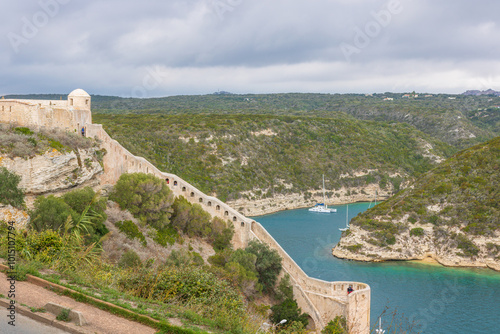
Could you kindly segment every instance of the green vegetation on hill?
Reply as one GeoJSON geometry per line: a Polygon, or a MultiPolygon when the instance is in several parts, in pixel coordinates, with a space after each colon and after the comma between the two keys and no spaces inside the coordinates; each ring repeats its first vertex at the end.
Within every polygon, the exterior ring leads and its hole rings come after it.
{"type": "MultiPolygon", "coordinates": [[[[411,226],[416,223],[433,225],[434,237],[438,240],[453,240],[455,247],[461,250],[463,256],[475,256],[480,251],[473,241],[476,236],[492,236],[500,230],[500,136],[487,142],[459,152],[429,172],[423,175],[414,183],[412,188],[406,189],[384,202],[354,218],[351,223],[371,232],[373,243],[383,246],[393,244],[398,234],[409,229],[411,236],[420,237],[424,234],[423,229],[411,226]],[[459,233],[449,232],[454,228],[458,228],[459,233]],[[403,221],[395,224],[394,221],[403,221]]],[[[500,256],[500,245],[491,244],[487,246],[493,252],[500,256]]]]}
{"type": "MultiPolygon", "coordinates": [[[[141,245],[136,250],[124,247],[120,256],[114,260],[106,256],[101,242],[113,237],[102,223],[106,218],[106,199],[98,197],[91,188],[74,190],[59,198],[52,196],[37,198],[28,228],[25,232],[0,221],[0,257],[7,258],[7,230],[16,232],[17,271],[19,280],[25,279],[26,273],[40,275],[39,270],[48,268],[55,274],[50,275],[58,282],[62,279],[73,284],[72,288],[88,294],[97,293],[99,298],[116,303],[137,313],[146,314],[160,320],[159,328],[168,329],[164,332],[181,333],[201,332],[199,327],[208,328],[215,333],[255,333],[268,316],[266,312],[271,306],[256,306],[255,300],[270,298],[281,305],[279,309],[285,312],[290,312],[288,304],[294,303],[289,279],[277,280],[281,271],[281,259],[276,251],[263,244],[253,241],[246,249],[232,250],[230,242],[234,232],[231,223],[218,218],[213,218],[199,206],[179,197],[174,200],[172,194],[165,181],[149,175],[138,173],[122,175],[112,191],[112,196],[123,209],[130,210],[138,220],[137,224],[129,220],[117,221],[115,226],[130,239],[139,239],[141,245]],[[212,244],[217,253],[209,259],[210,266],[190,245],[182,246],[186,237],[202,239],[212,244]],[[154,256],[141,260],[142,247],[151,246],[156,251],[162,247],[168,247],[176,241],[180,243],[165,258],[154,256]],[[164,319],[173,317],[181,318],[193,331],[176,328],[166,323],[164,319]],[[282,304],[286,295],[288,305],[282,304]]],[[[302,333],[307,321],[307,315],[298,314],[301,318],[282,327],[282,333],[302,333]]],[[[8,192],[4,196],[8,202],[17,198],[19,194],[8,192]]]]}
{"type": "Polygon", "coordinates": [[[83,219],[83,215],[88,215],[92,224],[86,225],[86,238],[88,242],[98,242],[100,238],[107,234],[110,231],[105,227],[104,222],[107,218],[104,212],[106,205],[105,200],[98,197],[91,187],[86,188],[72,191],[59,198],[52,195],[45,197],[40,195],[35,201],[34,208],[30,213],[31,220],[30,227],[34,230],[41,232],[47,230],[57,231],[63,233],[69,219],[75,222],[79,222],[83,219]],[[86,210],[89,210],[88,214],[86,210]]]}
{"type": "MultiPolygon", "coordinates": [[[[119,114],[128,113],[147,114],[156,113],[170,115],[188,115],[199,114],[232,115],[239,114],[333,118],[344,118],[404,123],[409,124],[426,133],[442,141],[460,148],[465,148],[500,135],[500,97],[492,95],[476,96],[436,94],[437,95],[389,93],[366,95],[361,94],[326,94],[304,93],[270,94],[222,94],[174,96],[159,98],[124,98],[109,96],[92,95],[92,112],[119,114]],[[384,101],[385,97],[393,98],[393,101],[384,101]]],[[[60,99],[61,94],[45,95],[10,95],[5,98],[50,99],[60,99]]]]}
{"type": "Polygon", "coordinates": [[[397,191],[401,182],[408,177],[414,177],[429,170],[433,165],[431,160],[423,156],[426,152],[423,146],[429,142],[433,147],[430,153],[447,157],[456,151],[453,147],[430,137],[406,124],[390,124],[382,122],[364,122],[351,119],[249,115],[193,115],[189,117],[160,115],[104,115],[96,114],[93,121],[104,124],[106,131],[134,154],[145,157],[160,169],[177,174],[206,193],[214,193],[223,200],[231,200],[241,197],[243,192],[254,191],[243,196],[250,199],[265,198],[280,193],[301,193],[321,186],[321,174],[325,174],[329,196],[334,196],[333,191],[345,186],[355,187],[373,183],[379,184],[384,188],[391,182],[397,191]],[[351,174],[355,171],[365,171],[368,175],[357,177],[351,174]]]}
{"type": "Polygon", "coordinates": [[[468,147],[500,135],[499,109],[500,97],[492,96],[455,96],[440,94],[431,96],[422,94],[416,97],[413,93],[408,97],[403,97],[404,94],[387,93],[368,96],[357,94],[309,94],[292,93],[288,94],[268,94],[177,96],[161,98],[140,99],[93,96],[93,110],[100,113],[150,113],[189,115],[196,114],[229,115],[240,114],[334,118],[344,118],[404,123],[409,124],[438,139],[461,148],[468,147]],[[384,101],[383,97],[391,97],[394,101],[384,101]]]}

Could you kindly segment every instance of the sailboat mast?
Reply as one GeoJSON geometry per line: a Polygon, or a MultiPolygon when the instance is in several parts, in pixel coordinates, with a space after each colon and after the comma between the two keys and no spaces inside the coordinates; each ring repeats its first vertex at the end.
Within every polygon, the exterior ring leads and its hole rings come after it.
{"type": "Polygon", "coordinates": [[[346,219],[346,227],[348,227],[348,204],[347,204],[346,219]]]}
{"type": "Polygon", "coordinates": [[[324,174],[323,175],[323,194],[324,200],[323,202],[325,206],[325,208],[327,208],[326,201],[325,191],[325,187],[324,174]]]}

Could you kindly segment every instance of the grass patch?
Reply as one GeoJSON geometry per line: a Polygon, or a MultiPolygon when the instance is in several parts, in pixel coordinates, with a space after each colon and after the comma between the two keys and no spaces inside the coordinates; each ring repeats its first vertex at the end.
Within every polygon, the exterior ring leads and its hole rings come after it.
{"type": "Polygon", "coordinates": [[[68,322],[70,321],[69,314],[71,310],[66,308],[62,310],[61,311],[58,316],[57,314],[56,320],[68,322]]]}
{"type": "Polygon", "coordinates": [[[345,248],[352,252],[357,253],[362,249],[363,245],[361,244],[355,244],[357,245],[353,245],[345,246],[345,248]]]}

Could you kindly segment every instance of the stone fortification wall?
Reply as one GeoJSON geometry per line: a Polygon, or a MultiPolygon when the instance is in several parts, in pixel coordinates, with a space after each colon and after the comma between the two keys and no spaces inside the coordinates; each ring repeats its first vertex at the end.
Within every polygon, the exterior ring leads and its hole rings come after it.
{"type": "Polygon", "coordinates": [[[166,180],[175,196],[182,195],[191,202],[200,204],[209,214],[231,221],[235,229],[235,233],[232,241],[235,248],[244,248],[250,240],[255,239],[267,244],[273,249],[277,250],[283,260],[283,268],[290,276],[293,286],[295,298],[303,311],[309,313],[317,328],[322,328],[337,315],[345,316],[351,329],[351,333],[361,334],[369,333],[370,289],[366,284],[354,282],[328,282],[312,278],[307,275],[260,224],[244,216],[225,203],[216,198],[205,194],[181,178],[176,175],[162,172],[147,160],[141,157],[136,157],[115,140],[111,138],[99,124],[88,124],[87,129],[87,136],[99,138],[107,152],[104,158],[105,173],[100,177],[103,184],[114,184],[123,173],[133,173],[138,172],[149,173],[166,180]],[[347,287],[352,284],[355,292],[347,296],[347,287]]]}
{"type": "Polygon", "coordinates": [[[141,157],[137,157],[124,148],[121,144],[109,136],[100,124],[89,124],[87,127],[87,135],[91,137],[95,137],[102,141],[102,145],[107,152],[103,159],[105,170],[101,177],[101,184],[114,184],[123,173],[139,173],[137,172],[152,174],[167,181],[175,196],[183,196],[191,202],[200,204],[210,214],[232,222],[235,229],[235,233],[232,241],[235,248],[241,248],[247,246],[252,220],[244,216],[215,197],[208,196],[181,178],[176,175],[162,172],[147,160],[141,157]]]}
{"type": "Polygon", "coordinates": [[[51,128],[57,128],[72,131],[80,131],[81,127],[85,127],[86,125],[91,123],[91,111],[85,109],[71,108],[67,106],[67,101],[20,100],[0,99],[0,122],[16,124],[20,126],[32,127],[37,129],[42,127],[51,128]]]}
{"type": "Polygon", "coordinates": [[[370,288],[367,284],[355,282],[329,282],[309,277],[283,249],[265,229],[258,223],[254,221],[252,224],[251,233],[252,237],[260,241],[269,245],[272,249],[276,249],[279,253],[283,260],[283,268],[291,277],[294,287],[294,295],[298,300],[303,299],[305,300],[299,304],[303,311],[309,313],[315,323],[324,326],[338,315],[346,316],[350,328],[357,328],[353,333],[369,333],[370,295],[370,288]],[[356,291],[347,296],[347,289],[351,284],[356,291]]]}

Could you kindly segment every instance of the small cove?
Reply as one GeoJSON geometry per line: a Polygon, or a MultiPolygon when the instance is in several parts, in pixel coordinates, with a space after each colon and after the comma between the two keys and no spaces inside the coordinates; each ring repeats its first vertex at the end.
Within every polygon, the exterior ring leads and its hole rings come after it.
{"type": "MultiPolygon", "coordinates": [[[[449,268],[438,265],[416,262],[401,262],[367,263],[337,259],[331,255],[331,249],[340,239],[340,228],[345,226],[346,214],[346,205],[339,205],[335,214],[310,213],[307,209],[290,210],[252,218],[263,225],[297,263],[309,276],[329,281],[356,281],[368,283],[371,288],[371,324],[375,323],[378,317],[387,306],[389,313],[397,309],[397,314],[410,320],[414,325],[414,332],[443,334],[466,333],[500,333],[500,277],[500,273],[486,269],[460,268],[449,268]]],[[[369,203],[349,204],[349,220],[369,207],[369,203]]],[[[390,315],[385,315],[382,320],[388,323],[391,319],[390,315]]]]}

